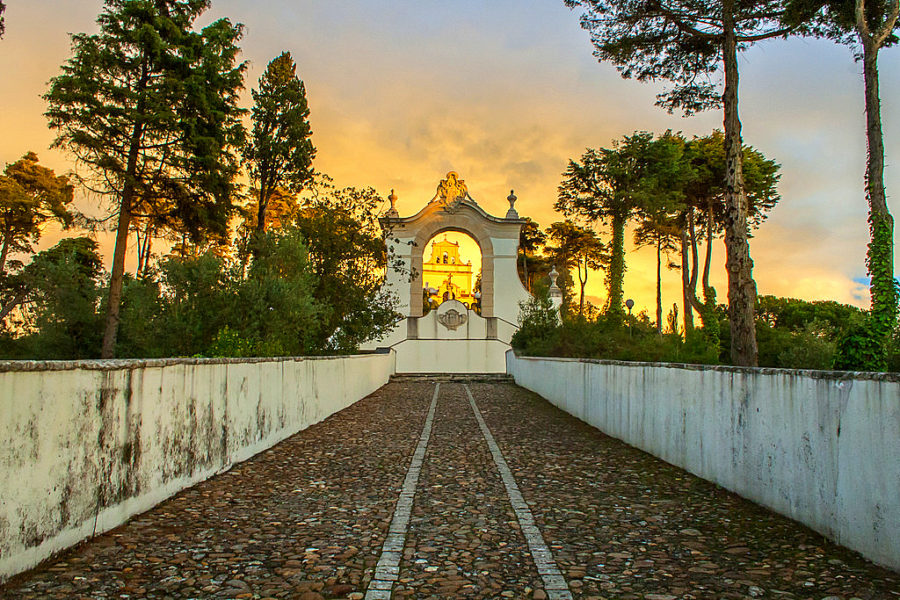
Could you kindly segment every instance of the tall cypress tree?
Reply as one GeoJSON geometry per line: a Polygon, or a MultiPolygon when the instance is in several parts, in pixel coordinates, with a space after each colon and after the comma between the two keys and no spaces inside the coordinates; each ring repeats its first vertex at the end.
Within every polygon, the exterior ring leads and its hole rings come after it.
{"type": "Polygon", "coordinates": [[[783,24],[786,0],[565,0],[570,7],[583,6],[586,10],[581,26],[590,31],[598,58],[615,63],[623,77],[641,80],[667,79],[675,84],[672,89],[660,95],[658,104],[670,110],[680,109],[687,114],[723,106],[726,162],[725,242],[727,251],[726,264],[729,285],[728,296],[732,336],[731,359],[735,365],[756,366],[758,353],[755,331],[756,284],[753,278],[748,239],[748,203],[744,186],[741,127],[738,109],[738,52],[760,40],[788,35],[792,28],[783,24]],[[721,71],[724,75],[724,88],[720,90],[715,78],[721,71]]]}
{"type": "Polygon", "coordinates": [[[163,213],[195,240],[225,229],[232,206],[233,181],[238,169],[233,149],[244,135],[237,102],[245,65],[236,63],[241,27],[222,18],[200,31],[193,31],[193,21],[209,7],[209,0],[107,0],[98,19],[100,33],[90,35],[82,33],[72,35],[72,57],[62,67],[62,74],[53,79],[45,98],[50,105],[46,115],[58,135],[53,145],[69,150],[90,174],[82,180],[90,189],[111,199],[118,218],[101,357],[114,357],[130,222],[151,201],[158,217],[160,204],[167,206],[163,213]]]}
{"type": "Polygon", "coordinates": [[[270,200],[278,188],[284,188],[296,194],[313,176],[311,165],[316,151],[310,139],[311,129],[308,120],[309,112],[304,84],[296,75],[296,66],[289,52],[284,52],[269,63],[266,70],[259,80],[259,88],[252,93],[255,104],[252,110],[252,134],[243,154],[249,165],[250,176],[257,191],[257,232],[264,232],[266,224],[266,211],[270,200]]]}

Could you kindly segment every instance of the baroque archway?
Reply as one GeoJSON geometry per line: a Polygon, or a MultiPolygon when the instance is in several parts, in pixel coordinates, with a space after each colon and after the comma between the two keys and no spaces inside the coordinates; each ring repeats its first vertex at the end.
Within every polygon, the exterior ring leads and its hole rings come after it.
{"type": "Polygon", "coordinates": [[[518,304],[529,296],[522,286],[516,268],[519,233],[524,220],[520,219],[514,207],[516,199],[512,192],[509,197],[510,207],[504,218],[496,217],[485,212],[471,196],[464,181],[454,172],[450,172],[438,185],[434,196],[417,214],[401,218],[396,206],[396,196],[391,195],[391,207],[382,219],[392,254],[402,264],[404,272],[389,271],[384,288],[400,297],[399,311],[406,317],[405,327],[401,322],[393,332],[376,343],[378,347],[392,346],[398,353],[398,370],[403,370],[404,357],[413,351],[421,359],[416,366],[431,371],[448,370],[434,353],[452,352],[457,362],[468,366],[449,370],[487,371],[496,370],[498,351],[501,359],[517,326],[518,304]],[[423,316],[423,261],[428,241],[443,231],[459,231],[472,237],[480,247],[482,256],[480,316],[471,311],[464,320],[465,327],[450,328],[440,325],[445,318],[441,309],[423,316]],[[429,358],[434,355],[434,368],[429,368],[429,358]],[[452,341],[465,343],[447,344],[452,341]]]}

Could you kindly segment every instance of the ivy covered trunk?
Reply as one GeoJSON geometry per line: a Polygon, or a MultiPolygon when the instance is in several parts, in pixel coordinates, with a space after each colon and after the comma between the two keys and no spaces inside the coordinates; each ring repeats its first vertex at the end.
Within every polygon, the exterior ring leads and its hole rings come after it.
{"type": "Polygon", "coordinates": [[[608,273],[609,281],[609,286],[608,313],[624,319],[624,296],[623,287],[625,267],[625,233],[626,215],[617,210],[612,217],[612,244],[611,259],[608,273]]]}
{"type": "Polygon", "coordinates": [[[868,219],[870,234],[867,255],[867,266],[870,277],[871,309],[871,332],[879,346],[883,347],[896,324],[898,305],[898,291],[894,276],[893,249],[893,235],[894,221],[888,209],[883,178],[884,164],[884,149],[880,109],[879,80],[877,65],[878,46],[869,39],[863,39],[868,158],[866,174],[866,192],[869,210],[868,219]]]}
{"type": "Polygon", "coordinates": [[[690,266],[689,262],[690,246],[689,238],[687,230],[682,227],[681,236],[681,260],[682,288],[683,296],[682,301],[684,313],[683,319],[685,337],[693,328],[693,305],[691,299],[690,266]]]}
{"type": "Polygon", "coordinates": [[[748,204],[744,188],[742,156],[741,126],[738,110],[738,86],[737,43],[734,20],[734,0],[723,2],[724,39],[723,52],[725,77],[724,102],[724,115],[726,170],[725,216],[726,269],[728,276],[728,300],[731,329],[731,356],[734,366],[758,366],[758,352],[755,328],[756,285],[752,275],[752,262],[749,251],[747,219],[748,204]]]}

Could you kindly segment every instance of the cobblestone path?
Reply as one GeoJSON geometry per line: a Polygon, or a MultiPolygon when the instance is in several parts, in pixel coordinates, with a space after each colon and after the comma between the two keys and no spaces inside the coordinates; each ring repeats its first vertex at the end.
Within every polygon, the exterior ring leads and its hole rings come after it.
{"type": "Polygon", "coordinates": [[[105,535],[100,536],[0,586],[0,598],[287,598],[296,600],[406,598],[494,598],[650,600],[750,598],[836,600],[900,599],[900,575],[874,566],[807,529],[602,434],[558,410],[535,395],[511,384],[442,382],[436,383],[398,380],[334,416],[225,473],[184,492],[105,535]]]}

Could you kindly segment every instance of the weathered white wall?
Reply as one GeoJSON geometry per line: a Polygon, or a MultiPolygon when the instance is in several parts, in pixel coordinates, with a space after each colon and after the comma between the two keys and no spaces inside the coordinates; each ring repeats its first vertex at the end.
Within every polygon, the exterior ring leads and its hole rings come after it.
{"type": "Polygon", "coordinates": [[[484,340],[454,339],[452,340],[406,340],[393,347],[397,354],[396,364],[398,373],[502,373],[506,371],[505,354],[510,345],[498,340],[484,340]]]}
{"type": "Polygon", "coordinates": [[[520,357],[507,353],[507,368],[518,384],[536,392],[565,411],[619,439],[800,522],[876,562],[900,570],[900,374],[871,374],[677,365],[520,357]]]}
{"type": "Polygon", "coordinates": [[[175,493],[209,477],[352,404],[386,383],[396,367],[394,353],[340,357],[271,359],[194,359],[56,362],[0,362],[0,580],[31,567],[48,556],[96,533],[111,529],[175,493]]]}
{"type": "Polygon", "coordinates": [[[514,239],[506,239],[496,238],[492,239],[494,250],[494,309],[492,315],[512,324],[518,323],[519,304],[529,299],[530,295],[523,286],[517,270],[518,250],[518,234],[514,239]]]}

